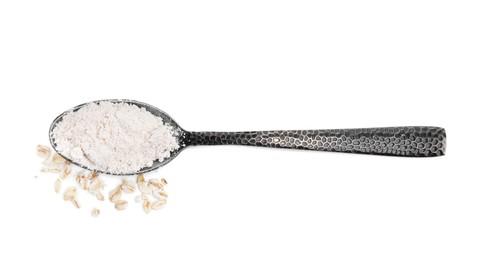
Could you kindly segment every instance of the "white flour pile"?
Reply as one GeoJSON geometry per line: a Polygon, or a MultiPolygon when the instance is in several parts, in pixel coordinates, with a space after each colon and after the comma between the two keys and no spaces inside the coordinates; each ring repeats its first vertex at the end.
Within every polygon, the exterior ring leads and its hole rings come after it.
{"type": "Polygon", "coordinates": [[[97,170],[119,174],[136,172],[142,168],[151,166],[155,160],[162,161],[170,156],[171,152],[179,148],[177,141],[170,126],[164,124],[161,118],[155,116],[143,108],[125,103],[115,103],[104,101],[97,104],[91,103],[84,106],[75,112],[71,112],[64,116],[62,121],[54,128],[52,134],[59,152],[75,162],[97,170]]]}

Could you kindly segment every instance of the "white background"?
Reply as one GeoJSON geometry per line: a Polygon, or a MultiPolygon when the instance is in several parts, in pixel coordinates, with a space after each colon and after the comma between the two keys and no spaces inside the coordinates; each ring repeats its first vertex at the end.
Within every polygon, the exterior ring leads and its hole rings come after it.
{"type": "MultiPolygon", "coordinates": [[[[2,172],[0,237],[1,241],[0,259],[278,259],[479,259],[478,105],[479,37],[479,9],[476,1],[77,1],[19,1],[0,2],[0,71],[2,134],[2,172]],[[155,175],[169,179],[169,204],[163,210],[147,215],[134,203],[124,212],[113,211],[109,203],[101,204],[101,217],[91,218],[88,207],[77,210],[53,192],[54,175],[39,173],[41,159],[35,156],[35,145],[48,143],[47,133],[51,121],[64,110],[81,103],[106,98],[129,98],[152,104],[166,111],[185,129],[229,131],[250,130],[343,128],[412,125],[445,126],[448,136],[448,152],[444,157],[419,159],[231,146],[190,148],[155,175]]],[[[105,177],[109,183],[120,182],[117,178],[105,177]]]]}

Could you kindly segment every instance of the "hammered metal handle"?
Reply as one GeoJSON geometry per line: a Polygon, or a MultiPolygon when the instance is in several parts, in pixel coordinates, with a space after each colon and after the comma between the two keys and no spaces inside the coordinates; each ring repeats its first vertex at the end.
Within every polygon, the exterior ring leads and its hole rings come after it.
{"type": "Polygon", "coordinates": [[[395,127],[373,128],[317,130],[291,130],[235,132],[187,132],[185,142],[188,145],[244,145],[311,150],[354,153],[385,155],[417,157],[427,157],[440,156],[445,154],[446,146],[446,136],[445,129],[439,127],[409,126],[407,127],[395,127]]]}

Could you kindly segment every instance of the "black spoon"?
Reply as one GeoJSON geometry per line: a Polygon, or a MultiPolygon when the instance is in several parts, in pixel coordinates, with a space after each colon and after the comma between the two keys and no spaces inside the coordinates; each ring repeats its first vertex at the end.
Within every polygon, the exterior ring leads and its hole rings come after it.
{"type": "MultiPolygon", "coordinates": [[[[161,162],[155,161],[151,167],[146,167],[137,172],[122,174],[117,174],[99,171],[103,173],[118,175],[130,175],[139,174],[155,170],[171,161],[188,146],[193,145],[244,145],[325,151],[368,154],[413,157],[431,157],[444,155],[446,148],[446,136],[445,129],[440,127],[420,126],[387,127],[377,128],[340,129],[320,130],[286,130],[264,131],[232,132],[191,132],[183,129],[167,114],[161,110],[148,104],[128,99],[111,99],[107,100],[92,101],[96,103],[103,101],[132,104],[145,109],[154,115],[162,118],[164,123],[170,125],[174,130],[174,135],[177,139],[180,148],[172,152],[171,156],[161,162]]],[[[57,150],[56,144],[52,134],[53,130],[66,114],[79,109],[88,103],[77,106],[61,114],[52,122],[49,133],[50,142],[54,150],[67,160],[76,165],[89,170],[95,170],[75,162],[57,150]]]]}

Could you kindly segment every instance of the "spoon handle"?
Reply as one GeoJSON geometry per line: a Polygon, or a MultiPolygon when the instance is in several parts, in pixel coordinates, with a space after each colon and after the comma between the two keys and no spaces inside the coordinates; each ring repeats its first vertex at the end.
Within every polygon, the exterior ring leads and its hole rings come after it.
{"type": "Polygon", "coordinates": [[[445,154],[446,146],[446,134],[444,128],[436,127],[414,126],[408,126],[406,127],[364,128],[356,129],[307,130],[250,131],[246,132],[188,132],[185,139],[186,145],[243,145],[312,150],[369,154],[416,157],[427,157],[440,156],[445,154]]]}

